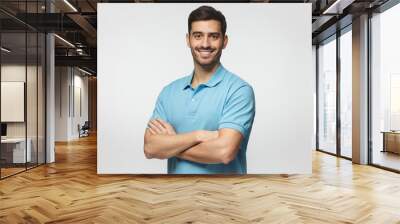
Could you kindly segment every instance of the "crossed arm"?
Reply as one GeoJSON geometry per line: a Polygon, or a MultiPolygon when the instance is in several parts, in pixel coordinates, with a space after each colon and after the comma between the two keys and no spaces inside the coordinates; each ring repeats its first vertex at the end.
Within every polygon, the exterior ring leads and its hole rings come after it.
{"type": "Polygon", "coordinates": [[[217,131],[211,131],[199,130],[191,132],[179,134],[176,134],[174,128],[168,123],[160,119],[156,119],[149,122],[149,126],[146,130],[144,138],[144,153],[147,159],[153,158],[162,159],[166,159],[175,156],[183,159],[201,163],[207,163],[211,164],[216,163],[222,163],[227,164],[234,159],[239,149],[239,147],[243,137],[241,133],[233,129],[225,128],[220,129],[217,131]]]}

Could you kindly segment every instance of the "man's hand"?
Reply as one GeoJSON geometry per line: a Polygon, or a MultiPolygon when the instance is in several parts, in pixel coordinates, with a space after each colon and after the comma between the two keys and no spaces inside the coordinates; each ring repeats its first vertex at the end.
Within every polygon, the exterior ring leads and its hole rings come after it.
{"type": "Polygon", "coordinates": [[[173,135],[177,135],[173,126],[167,122],[166,122],[161,119],[153,119],[155,120],[151,120],[148,124],[149,130],[151,133],[152,134],[156,134],[173,135]]]}

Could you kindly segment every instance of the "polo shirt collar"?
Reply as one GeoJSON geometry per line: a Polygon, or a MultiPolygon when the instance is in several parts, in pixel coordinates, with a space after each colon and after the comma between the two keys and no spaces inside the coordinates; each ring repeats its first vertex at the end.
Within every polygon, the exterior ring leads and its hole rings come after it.
{"type": "MultiPolygon", "coordinates": [[[[214,73],[209,80],[206,83],[200,84],[208,87],[213,87],[217,85],[222,81],[225,71],[226,71],[222,64],[220,64],[214,73]]],[[[194,74],[194,70],[192,73],[185,81],[183,89],[185,89],[191,87],[191,82],[193,78],[194,74]]]]}

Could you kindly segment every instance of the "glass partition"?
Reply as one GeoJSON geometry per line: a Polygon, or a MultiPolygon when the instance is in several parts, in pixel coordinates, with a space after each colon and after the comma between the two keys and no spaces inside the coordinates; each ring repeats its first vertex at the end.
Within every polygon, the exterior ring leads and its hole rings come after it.
{"type": "Polygon", "coordinates": [[[45,162],[46,157],[45,152],[45,123],[45,105],[46,107],[45,101],[46,97],[45,96],[46,92],[45,90],[46,86],[45,81],[46,81],[45,76],[46,55],[45,48],[46,43],[45,34],[41,33],[38,33],[38,53],[37,76],[37,103],[38,101],[37,110],[37,127],[38,131],[37,136],[37,148],[38,146],[37,154],[38,152],[37,158],[38,165],[46,163],[45,162]]]}
{"type": "Polygon", "coordinates": [[[2,136],[0,149],[1,153],[2,168],[1,172],[2,178],[26,170],[26,162],[31,162],[31,150],[27,151],[26,136],[26,95],[26,80],[27,71],[26,58],[27,54],[26,41],[26,32],[2,33],[1,38],[2,55],[1,58],[1,106],[0,108],[1,114],[2,136]]]}
{"type": "Polygon", "coordinates": [[[37,102],[38,94],[38,87],[37,89],[38,81],[38,50],[37,48],[38,36],[36,32],[28,32],[27,35],[27,84],[27,97],[26,101],[27,119],[27,150],[30,151],[30,159],[27,164],[28,169],[37,165],[38,153],[37,154],[38,146],[37,136],[38,132],[38,100],[37,102]]]}
{"type": "Polygon", "coordinates": [[[351,25],[348,30],[340,36],[340,123],[341,121],[340,130],[340,140],[341,145],[340,150],[341,156],[352,158],[352,38],[351,25]]]}
{"type": "MultiPolygon", "coordinates": [[[[1,49],[0,64],[0,79],[1,83],[0,87],[1,93],[0,104],[1,132],[2,134],[0,148],[0,177],[1,179],[37,166],[37,165],[45,163],[45,63],[46,56],[45,47],[46,42],[45,35],[28,24],[32,21],[25,23],[14,17],[23,16],[25,12],[32,13],[44,13],[44,1],[0,1],[0,7],[8,10],[13,9],[15,13],[7,14],[0,11],[0,45],[1,49]]],[[[37,18],[33,16],[32,19],[37,18]]]]}
{"type": "Polygon", "coordinates": [[[372,147],[372,155],[371,153],[372,164],[395,170],[400,171],[400,65],[399,61],[400,43],[400,34],[397,27],[400,21],[400,4],[399,4],[379,14],[375,14],[371,19],[372,48],[371,97],[371,117],[372,123],[371,127],[372,147]]]}
{"type": "Polygon", "coordinates": [[[334,36],[331,41],[319,45],[318,50],[318,120],[318,146],[320,150],[336,154],[336,84],[336,40],[334,36]]]}

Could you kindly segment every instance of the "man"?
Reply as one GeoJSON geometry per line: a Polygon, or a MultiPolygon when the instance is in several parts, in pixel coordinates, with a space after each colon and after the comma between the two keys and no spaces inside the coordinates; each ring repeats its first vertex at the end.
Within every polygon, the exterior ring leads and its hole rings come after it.
{"type": "Polygon", "coordinates": [[[188,33],[186,37],[187,44],[191,51],[194,62],[194,70],[192,74],[177,80],[164,87],[157,100],[155,108],[144,137],[144,153],[147,158],[168,159],[168,173],[173,174],[243,174],[247,173],[246,150],[255,114],[255,101],[252,87],[244,81],[224,68],[220,62],[221,55],[228,42],[225,17],[222,13],[209,6],[202,6],[191,12],[188,19],[188,33]]]}

